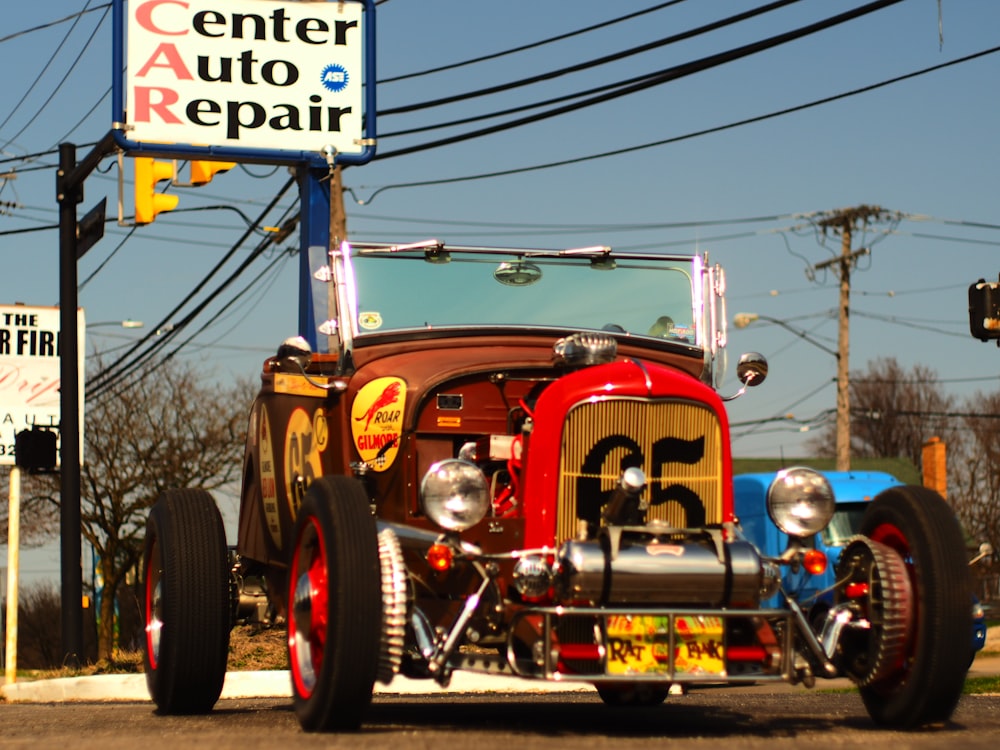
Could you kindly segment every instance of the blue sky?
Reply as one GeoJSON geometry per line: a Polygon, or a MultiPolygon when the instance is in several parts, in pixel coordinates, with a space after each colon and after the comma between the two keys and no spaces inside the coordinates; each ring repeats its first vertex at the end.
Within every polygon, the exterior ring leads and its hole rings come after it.
{"type": "MultiPolygon", "coordinates": [[[[840,252],[839,237],[821,242],[809,217],[867,203],[899,214],[901,219],[855,237],[854,247],[872,247],[852,276],[851,368],[862,369],[876,356],[893,356],[906,368],[920,363],[936,371],[948,392],[963,397],[1000,387],[998,347],[973,340],[968,332],[967,287],[980,277],[998,278],[998,54],[991,54],[830,103],[697,137],[683,137],[844,94],[995,48],[1000,5],[992,0],[909,0],[770,50],[601,104],[505,132],[344,170],[349,237],[404,242],[433,236],[452,243],[556,247],[607,244],[622,249],[699,250],[727,269],[730,314],[746,311],[783,320],[835,348],[838,281],[830,273],[806,271],[840,252]],[[394,187],[534,166],[573,159],[576,164],[497,177],[418,187],[394,187]],[[602,153],[670,139],[675,141],[607,158],[602,153]]],[[[70,34],[71,22],[17,34],[103,4],[95,0],[50,0],[8,7],[0,48],[0,69],[7,71],[0,113],[0,159],[17,177],[2,184],[0,223],[0,302],[50,305],[58,302],[58,232],[9,233],[57,223],[53,155],[19,159],[49,151],[63,140],[88,145],[110,129],[111,43],[110,16],[98,27],[104,9],[84,15],[70,34]]],[[[377,6],[378,79],[389,79],[509,49],[601,23],[599,30],[482,63],[377,85],[380,111],[495,85],[611,54],[762,5],[759,1],[684,2],[614,25],[613,10],[634,12],[660,3],[569,0],[503,3],[390,0],[377,6]]],[[[245,231],[245,221],[232,209],[175,212],[133,232],[113,224],[79,264],[80,298],[89,322],[141,319],[145,330],[94,329],[87,349],[116,347],[162,323],[245,231]]],[[[379,134],[487,113],[679,65],[815,22],[865,2],[805,0],[749,21],[576,74],[427,111],[378,118],[379,134]]],[[[297,325],[296,234],[283,255],[271,255],[253,270],[262,278],[180,351],[218,374],[251,373],[297,325]]],[[[762,351],[772,363],[768,381],[731,405],[730,418],[738,424],[789,413],[806,422],[835,406],[834,358],[779,326],[761,323],[729,333],[730,367],[742,350],[762,351]]],[[[184,209],[227,205],[255,218],[289,178],[286,169],[256,164],[220,175],[207,187],[179,192],[184,209]]],[[[805,436],[796,423],[737,431],[736,456],[801,455],[805,436]]],[[[106,195],[113,214],[117,203],[117,166],[111,158],[87,181],[80,216],[106,195]]],[[[473,128],[459,126],[379,140],[378,154],[473,128]]],[[[292,190],[267,217],[265,224],[295,210],[298,196],[292,190]]],[[[192,334],[233,297],[230,292],[193,323],[192,334]]],[[[126,185],[124,211],[131,215],[131,185],[126,185]]],[[[237,252],[229,267],[246,257],[249,246],[237,252]]]]}

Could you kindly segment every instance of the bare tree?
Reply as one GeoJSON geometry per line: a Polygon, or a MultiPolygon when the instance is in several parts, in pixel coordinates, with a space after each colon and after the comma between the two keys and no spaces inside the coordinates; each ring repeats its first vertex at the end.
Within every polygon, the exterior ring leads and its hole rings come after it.
{"type": "MultiPolygon", "coordinates": [[[[949,481],[949,497],[961,521],[973,548],[986,541],[996,550],[1000,550],[1000,393],[985,394],[977,393],[966,401],[963,408],[964,442],[959,451],[949,445],[949,481]]],[[[1000,569],[996,554],[976,567],[975,573],[983,582],[980,596],[985,599],[995,598],[998,592],[997,580],[1000,569]]]]}
{"type": "MultiPolygon", "coordinates": [[[[947,498],[962,523],[971,553],[984,541],[1000,551],[1000,392],[991,394],[978,393],[956,407],[956,399],[945,394],[933,370],[920,364],[906,371],[892,357],[870,362],[866,372],[852,373],[851,389],[852,413],[852,455],[856,457],[905,458],[921,468],[923,444],[931,437],[941,437],[947,449],[947,498]]],[[[980,596],[987,600],[997,596],[1000,568],[995,555],[977,566],[973,573],[981,580],[980,596]]],[[[828,428],[808,445],[819,455],[834,455],[833,428],[828,428]]]]}
{"type": "MultiPolygon", "coordinates": [[[[246,425],[254,389],[246,378],[228,386],[210,382],[205,373],[172,359],[158,366],[152,375],[140,372],[114,390],[86,403],[85,458],[81,475],[81,513],[83,538],[93,546],[102,583],[98,630],[98,659],[110,658],[114,641],[114,607],[117,594],[141,560],[146,514],[163,489],[192,486],[213,490],[232,484],[240,475],[246,425]]],[[[56,484],[47,496],[54,504],[58,498],[58,489],[56,484]]]]}
{"type": "MultiPolygon", "coordinates": [[[[956,419],[950,416],[954,405],[954,398],[945,394],[936,373],[928,367],[918,364],[908,371],[901,367],[896,358],[873,359],[866,371],[852,373],[850,385],[851,411],[851,453],[853,457],[906,458],[916,466],[921,467],[923,445],[930,437],[939,437],[948,442],[955,435],[956,419]]],[[[834,427],[829,426],[808,443],[808,447],[819,455],[834,455],[835,438],[834,427]]]]}
{"type": "MultiPolygon", "coordinates": [[[[52,496],[47,494],[51,487],[51,480],[21,471],[21,501],[19,513],[19,539],[22,547],[31,547],[41,545],[50,540],[58,533],[60,523],[57,504],[52,496]]],[[[10,472],[4,472],[0,479],[0,530],[3,534],[0,545],[6,544],[8,537],[10,482],[10,472]]]]}

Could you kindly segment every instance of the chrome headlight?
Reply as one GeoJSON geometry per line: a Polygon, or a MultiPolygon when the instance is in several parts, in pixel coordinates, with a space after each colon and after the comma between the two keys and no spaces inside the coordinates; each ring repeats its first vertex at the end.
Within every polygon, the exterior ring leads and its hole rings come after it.
{"type": "Polygon", "coordinates": [[[809,536],[823,530],[831,520],[835,509],[835,499],[831,485],[824,475],[812,469],[796,467],[779,471],[770,486],[767,495],[767,509],[770,517],[781,531],[791,536],[809,536]]]}
{"type": "Polygon", "coordinates": [[[485,517],[490,507],[487,481],[483,473],[476,465],[462,459],[445,459],[432,465],[421,482],[421,499],[424,512],[435,524],[448,531],[463,531],[473,526],[485,517]]]}

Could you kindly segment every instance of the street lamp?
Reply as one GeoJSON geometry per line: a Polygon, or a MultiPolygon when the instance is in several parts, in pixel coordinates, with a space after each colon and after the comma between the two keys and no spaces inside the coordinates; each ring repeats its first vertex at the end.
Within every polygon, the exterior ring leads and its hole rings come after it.
{"type": "Polygon", "coordinates": [[[838,350],[832,349],[813,339],[805,332],[779,319],[754,313],[736,313],[732,321],[736,328],[745,328],[755,321],[764,320],[780,326],[835,357],[837,361],[836,437],[836,467],[838,471],[846,471],[850,469],[850,439],[848,345],[848,339],[845,322],[842,317],[838,350]]]}
{"type": "Polygon", "coordinates": [[[840,354],[836,351],[810,337],[806,332],[792,326],[785,321],[771,317],[754,313],[741,312],[734,315],[733,324],[736,328],[742,329],[747,327],[754,322],[760,320],[769,322],[777,325],[793,333],[809,343],[833,356],[839,360],[840,354]]]}
{"type": "Polygon", "coordinates": [[[104,321],[86,324],[86,329],[90,329],[100,327],[118,327],[126,329],[136,329],[144,327],[144,322],[128,319],[117,321],[104,321]]]}

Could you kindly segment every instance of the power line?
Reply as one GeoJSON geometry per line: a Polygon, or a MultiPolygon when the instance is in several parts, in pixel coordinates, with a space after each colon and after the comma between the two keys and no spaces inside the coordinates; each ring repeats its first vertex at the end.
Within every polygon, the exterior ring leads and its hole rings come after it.
{"type": "Polygon", "coordinates": [[[898,3],[903,0],[877,0],[860,7],[803,27],[758,41],[651,74],[634,83],[622,86],[614,91],[573,103],[553,108],[541,113],[441,139],[398,149],[375,158],[381,160],[419,152],[445,145],[449,145],[537,122],[615,99],[713,68],[810,35],[898,3]]]}
{"type": "Polygon", "coordinates": [[[61,24],[78,18],[84,15],[104,9],[109,8],[113,5],[109,2],[102,5],[96,6],[92,8],[88,8],[60,19],[43,24],[27,29],[12,33],[0,38],[0,44],[25,35],[61,24]]]}
{"type": "Polygon", "coordinates": [[[498,59],[502,57],[536,48],[584,34],[599,29],[605,29],[613,25],[629,20],[684,2],[686,0],[671,0],[642,10],[620,16],[576,30],[501,51],[457,62],[378,80],[377,84],[384,84],[391,83],[455,69],[486,61],[498,59]]]}
{"type": "MultiPolygon", "coordinates": [[[[499,93],[505,93],[518,88],[607,64],[616,62],[635,55],[695,37],[801,1],[802,0],[776,0],[767,5],[756,8],[658,40],[583,62],[524,78],[471,91],[427,101],[385,109],[378,112],[379,117],[389,116],[422,110],[499,93]]],[[[637,82],[647,76],[640,76],[624,83],[637,82]]],[[[895,3],[900,0],[888,0],[895,3]]],[[[587,90],[593,92],[593,87],[587,90]]]]}
{"type": "MultiPolygon", "coordinates": [[[[773,119],[872,91],[998,52],[1000,45],[953,60],[852,90],[760,115],[664,139],[597,153],[534,165],[450,178],[400,183],[378,187],[365,199],[358,199],[353,190],[347,189],[359,205],[370,203],[379,193],[393,189],[442,185],[524,173],[588,162],[613,156],[617,156],[683,141],[773,119]]],[[[379,158],[390,158],[392,152],[379,158]]]]}
{"type": "MultiPolygon", "coordinates": [[[[194,298],[222,268],[252,233],[252,228],[247,228],[238,240],[216,265],[211,270],[157,326],[153,331],[140,339],[133,347],[89,380],[86,386],[96,395],[110,387],[116,382],[125,376],[124,367],[129,357],[152,339],[157,338],[145,353],[130,363],[130,371],[139,366],[177,334],[182,326],[173,328],[164,335],[157,337],[157,331],[173,324],[172,320],[184,306],[194,298]]],[[[294,176],[288,179],[281,189],[260,214],[254,225],[259,225],[265,216],[280,200],[296,181],[294,176]]],[[[243,263],[236,273],[232,274],[224,283],[209,299],[213,299],[246,268],[247,262],[243,263]]],[[[187,323],[208,304],[207,300],[182,321],[182,325],[187,323]]]]}
{"type": "MultiPolygon", "coordinates": [[[[82,57],[83,52],[87,50],[95,38],[98,31],[106,18],[107,11],[105,8],[105,14],[92,31],[91,34],[80,53],[75,57],[66,74],[60,77],[59,82],[46,100],[46,105],[42,106],[29,120],[24,126],[5,142],[1,148],[6,148],[12,143],[34,123],[44,110],[48,103],[52,102],[52,97],[61,89],[63,85],[68,79],[69,74],[74,70],[82,57]]],[[[47,66],[42,72],[43,74],[47,66]]]]}

